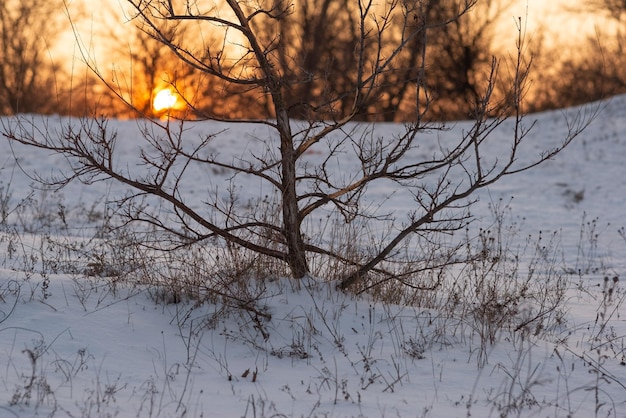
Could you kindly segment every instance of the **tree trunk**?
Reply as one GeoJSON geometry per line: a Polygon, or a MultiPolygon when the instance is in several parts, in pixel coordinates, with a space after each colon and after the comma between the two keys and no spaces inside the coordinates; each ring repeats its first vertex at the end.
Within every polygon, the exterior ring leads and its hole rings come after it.
{"type": "Polygon", "coordinates": [[[288,114],[279,86],[272,94],[276,112],[277,124],[280,135],[280,147],[282,167],[282,198],[283,232],[287,247],[287,262],[294,278],[300,279],[309,273],[304,242],[301,233],[301,224],[296,189],[296,157],[288,114]]]}

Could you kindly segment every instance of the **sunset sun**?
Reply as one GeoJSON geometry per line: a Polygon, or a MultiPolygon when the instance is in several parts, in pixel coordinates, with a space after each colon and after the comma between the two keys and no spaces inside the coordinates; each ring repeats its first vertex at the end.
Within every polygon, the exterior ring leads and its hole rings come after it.
{"type": "Polygon", "coordinates": [[[177,100],[177,96],[169,89],[163,89],[157,93],[153,100],[153,106],[154,110],[158,112],[171,109],[175,106],[177,100]]]}

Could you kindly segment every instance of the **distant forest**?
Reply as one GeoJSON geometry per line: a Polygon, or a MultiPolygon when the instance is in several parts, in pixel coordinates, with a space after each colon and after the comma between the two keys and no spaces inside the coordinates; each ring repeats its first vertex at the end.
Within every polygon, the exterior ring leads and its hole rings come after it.
{"type": "MultiPolygon", "coordinates": [[[[472,118],[472,110],[490,87],[495,111],[507,104],[514,58],[496,48],[509,36],[512,50],[520,46],[527,66],[524,111],[532,112],[575,105],[626,92],[626,55],[622,49],[626,35],[620,28],[626,16],[626,1],[591,0],[580,13],[599,13],[615,21],[617,30],[600,34],[576,45],[548,45],[541,33],[517,35],[515,26],[505,37],[495,23],[507,9],[507,1],[473,0],[389,0],[381,2],[373,13],[385,16],[386,2],[401,5],[392,9],[399,15],[363,21],[360,0],[259,0],[260,5],[268,4],[251,28],[266,47],[265,56],[279,72],[291,119],[332,118],[354,102],[354,95],[367,80],[359,80],[358,66],[369,66],[384,59],[390,63],[378,76],[369,96],[359,101],[358,119],[370,121],[408,121],[419,107],[427,103],[429,120],[456,120],[472,118]],[[384,56],[386,39],[369,36],[371,25],[387,25],[386,31],[399,40],[415,26],[424,28],[398,56],[384,56]],[[419,84],[419,98],[410,87],[419,84]]],[[[177,20],[164,23],[158,33],[165,33],[167,42],[155,38],[154,28],[141,26],[128,11],[121,20],[115,10],[117,1],[97,12],[68,7],[62,0],[7,0],[0,2],[0,115],[24,113],[126,117],[156,117],[158,112],[151,105],[158,90],[172,87],[190,111],[185,117],[230,119],[273,117],[267,94],[251,82],[230,83],[230,78],[255,80],[255,68],[246,61],[229,59],[229,52],[248,48],[234,35],[220,33],[220,21],[212,21],[216,34],[194,21],[177,20]],[[116,20],[121,29],[90,23],[99,17],[109,22],[116,20]],[[76,58],[70,65],[61,61],[55,50],[76,58]],[[94,26],[88,38],[79,28],[94,26]],[[218,69],[222,77],[215,77],[207,68],[218,69]],[[95,51],[106,51],[106,63],[95,51]],[[185,40],[184,48],[177,48],[178,40],[185,40]]],[[[198,14],[209,13],[209,2],[177,2],[198,14]]],[[[523,16],[517,24],[524,27],[523,16]]]]}

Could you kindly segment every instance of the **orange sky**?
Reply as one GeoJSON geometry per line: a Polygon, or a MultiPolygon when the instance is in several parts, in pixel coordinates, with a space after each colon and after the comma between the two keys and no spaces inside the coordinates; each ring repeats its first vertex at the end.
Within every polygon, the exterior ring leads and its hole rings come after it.
{"type": "Polygon", "coordinates": [[[513,16],[527,17],[529,34],[533,35],[540,29],[546,32],[546,40],[553,44],[562,42],[571,44],[573,40],[580,40],[594,35],[596,27],[603,28],[612,25],[603,17],[592,13],[582,11],[586,0],[513,0],[513,4],[508,18],[503,19],[504,25],[507,19],[511,19],[512,32],[514,32],[512,21],[513,16]]]}

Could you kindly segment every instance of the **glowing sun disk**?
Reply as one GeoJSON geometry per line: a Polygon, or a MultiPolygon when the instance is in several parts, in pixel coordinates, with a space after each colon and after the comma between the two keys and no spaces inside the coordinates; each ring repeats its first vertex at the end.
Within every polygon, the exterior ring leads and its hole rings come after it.
{"type": "Polygon", "coordinates": [[[153,107],[156,112],[161,111],[173,108],[176,103],[177,99],[176,95],[172,91],[168,89],[160,90],[156,95],[153,100],[153,107]]]}

